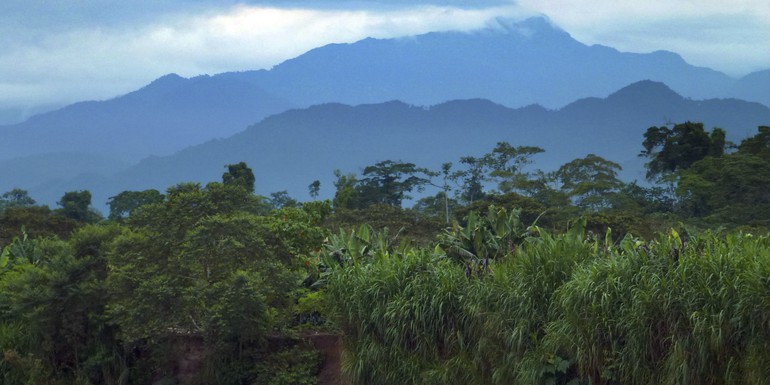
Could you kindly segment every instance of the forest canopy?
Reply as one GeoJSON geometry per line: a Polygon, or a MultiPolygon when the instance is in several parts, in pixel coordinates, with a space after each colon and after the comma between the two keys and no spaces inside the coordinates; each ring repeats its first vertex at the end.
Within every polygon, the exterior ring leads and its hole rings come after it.
{"type": "MultiPolygon", "coordinates": [[[[760,384],[770,375],[770,334],[763,326],[770,315],[766,277],[770,267],[770,127],[759,127],[757,134],[736,144],[726,143],[722,129],[706,132],[700,123],[648,128],[643,145],[651,183],[624,182],[618,177],[621,165],[592,153],[547,172],[535,168],[540,148],[500,142],[486,154],[470,154],[433,171],[403,160],[385,160],[362,168],[361,174],[336,170],[335,199],[301,201],[282,191],[256,196],[253,170],[243,162],[226,166],[220,182],[182,183],[159,190],[124,191],[110,198],[107,219],[91,207],[91,194],[87,190],[65,192],[56,209],[41,205],[19,188],[0,195],[0,377],[7,384],[315,384],[324,365],[316,338],[330,336],[344,342],[344,375],[356,384],[443,383],[455,381],[471,384],[725,384],[760,384]],[[423,196],[404,209],[409,196],[422,190],[423,196]]],[[[309,195],[315,199],[321,186],[317,179],[308,185],[309,195]]]]}

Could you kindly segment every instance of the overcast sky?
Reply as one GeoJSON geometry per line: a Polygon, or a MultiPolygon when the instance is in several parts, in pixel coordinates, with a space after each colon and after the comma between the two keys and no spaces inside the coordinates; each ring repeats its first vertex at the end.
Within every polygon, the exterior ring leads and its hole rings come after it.
{"type": "Polygon", "coordinates": [[[80,100],[109,98],[136,89],[162,75],[173,72],[186,76],[270,67],[315,47],[332,42],[352,42],[369,36],[385,38],[442,30],[470,30],[484,27],[489,20],[498,17],[520,19],[543,14],[582,43],[607,45],[623,51],[646,52],[662,49],[678,52],[689,63],[713,68],[735,76],[770,67],[770,0],[520,0],[516,1],[494,0],[283,0],[279,1],[187,0],[0,0],[0,109],[51,103],[69,103],[80,100]]]}

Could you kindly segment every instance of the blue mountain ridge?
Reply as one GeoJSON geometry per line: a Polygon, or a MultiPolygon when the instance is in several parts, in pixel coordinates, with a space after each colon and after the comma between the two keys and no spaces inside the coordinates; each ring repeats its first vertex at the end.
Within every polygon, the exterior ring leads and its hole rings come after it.
{"type": "Polygon", "coordinates": [[[673,52],[623,53],[609,47],[583,45],[542,17],[518,22],[498,20],[488,28],[471,32],[438,32],[396,39],[366,39],[350,44],[332,44],[318,48],[266,70],[227,73],[184,78],[171,73],[134,92],[105,101],[82,102],[36,116],[20,124],[0,126],[0,192],[15,187],[29,188],[44,202],[55,202],[66,189],[95,189],[95,203],[124,189],[150,187],[162,189],[182,180],[217,180],[225,163],[251,159],[261,168],[262,193],[286,189],[298,195],[311,180],[329,176],[334,168],[355,170],[381,158],[433,163],[488,151],[499,140],[550,147],[542,162],[548,168],[569,157],[595,152],[631,166],[629,177],[639,176],[638,148],[622,150],[625,142],[638,147],[641,130],[649,126],[684,120],[703,120],[707,125],[727,127],[734,139],[751,135],[758,124],[768,124],[761,105],[730,98],[739,97],[770,105],[770,70],[754,73],[737,80],[722,73],[689,65],[673,52]],[[220,155],[212,143],[230,143],[230,137],[260,120],[258,141],[246,141],[220,155]],[[211,152],[197,152],[198,170],[185,169],[173,162],[199,146],[211,146],[211,152]],[[275,148],[293,148],[288,138],[309,148],[288,158],[276,158],[275,148]],[[311,175],[296,167],[312,157],[311,175]],[[359,149],[369,157],[359,157],[352,149],[359,149]]]}
{"type": "MultiPolygon", "coordinates": [[[[737,141],[756,132],[756,126],[770,123],[770,109],[760,104],[731,99],[692,100],[678,95],[661,82],[642,81],[623,88],[605,98],[584,98],[555,111],[535,105],[513,109],[484,99],[456,100],[428,107],[416,106],[398,101],[353,106],[337,103],[330,103],[292,110],[271,116],[235,135],[190,147],[169,156],[148,158],[109,177],[80,177],[71,183],[59,183],[31,191],[33,197],[58,198],[64,190],[91,189],[96,204],[104,204],[108,197],[124,190],[157,189],[161,191],[176,183],[190,181],[203,183],[220,180],[226,164],[245,161],[255,170],[257,194],[286,190],[296,198],[307,199],[307,185],[317,179],[322,182],[321,197],[333,196],[333,170],[360,173],[364,167],[382,160],[402,160],[437,170],[442,162],[457,162],[461,156],[478,156],[490,151],[498,141],[507,141],[514,145],[530,145],[543,147],[546,152],[535,157],[532,169],[553,170],[567,161],[593,153],[619,163],[625,168],[622,177],[626,180],[643,180],[643,159],[638,157],[644,132],[648,127],[689,120],[705,123],[707,128],[720,127],[727,129],[729,140],[737,141]]],[[[1,181],[10,176],[0,175],[1,181]]]]}

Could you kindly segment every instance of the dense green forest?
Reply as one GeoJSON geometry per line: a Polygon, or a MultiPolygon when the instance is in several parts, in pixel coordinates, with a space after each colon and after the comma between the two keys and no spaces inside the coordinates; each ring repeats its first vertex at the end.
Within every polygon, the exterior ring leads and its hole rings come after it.
{"type": "Polygon", "coordinates": [[[337,170],[333,200],[316,200],[321,186],[316,180],[308,185],[309,201],[302,202],[282,192],[256,196],[254,175],[246,163],[228,164],[220,182],[176,184],[165,190],[125,191],[110,198],[107,218],[92,209],[89,191],[64,192],[57,209],[37,205],[25,190],[15,189],[0,196],[0,379],[3,384],[317,384],[326,354],[318,348],[317,337],[334,336],[343,341],[342,381],[358,384],[654,384],[763,384],[770,375],[770,183],[770,127],[761,126],[756,134],[737,144],[726,142],[723,129],[705,130],[702,124],[688,123],[649,128],[642,139],[649,181],[628,183],[618,179],[619,165],[590,153],[551,172],[537,170],[531,159],[543,149],[501,142],[487,154],[468,155],[432,171],[401,160],[385,160],[363,168],[360,175],[337,170]]]}

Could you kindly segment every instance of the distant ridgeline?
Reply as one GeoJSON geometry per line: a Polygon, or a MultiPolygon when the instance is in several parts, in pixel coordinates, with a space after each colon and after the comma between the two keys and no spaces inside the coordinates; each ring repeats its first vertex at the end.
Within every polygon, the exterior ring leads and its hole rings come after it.
{"type": "Polygon", "coordinates": [[[535,159],[538,168],[551,171],[568,161],[592,153],[619,163],[624,169],[620,176],[627,181],[644,178],[641,163],[636,157],[644,130],[652,126],[689,121],[703,122],[707,128],[722,127],[733,142],[753,135],[758,125],[768,124],[768,109],[759,103],[770,104],[770,71],[760,71],[737,80],[717,71],[691,66],[674,53],[659,51],[647,54],[625,53],[605,46],[585,46],[541,17],[518,22],[499,20],[495,26],[471,33],[445,32],[395,39],[367,39],[349,44],[332,44],[318,48],[266,70],[237,72],[185,79],[171,73],[134,92],[106,101],[78,103],[33,117],[22,123],[0,127],[0,137],[5,149],[0,155],[0,192],[22,187],[42,202],[53,205],[63,192],[88,188],[101,211],[108,198],[130,188],[163,190],[169,185],[185,181],[207,182],[217,179],[223,164],[245,161],[254,168],[261,194],[284,190],[298,197],[311,180],[322,181],[321,196],[331,197],[332,170],[356,171],[361,167],[391,158],[437,169],[442,162],[480,155],[502,140],[517,146],[540,146],[546,151],[535,159]]]}

